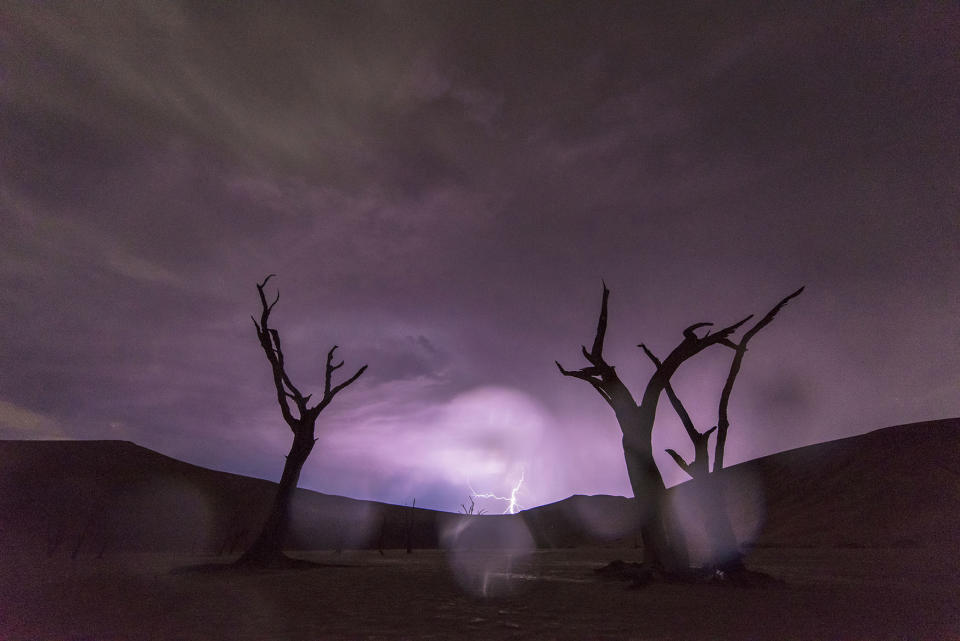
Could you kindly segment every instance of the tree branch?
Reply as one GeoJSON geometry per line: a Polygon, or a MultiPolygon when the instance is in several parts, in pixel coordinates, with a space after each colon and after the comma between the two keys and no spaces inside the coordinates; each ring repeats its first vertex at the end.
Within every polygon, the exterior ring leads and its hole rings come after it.
{"type": "Polygon", "coordinates": [[[363,365],[354,375],[339,385],[332,386],[332,373],[344,365],[343,361],[333,364],[333,355],[338,346],[334,345],[327,353],[325,368],[324,385],[324,391],[323,396],[317,405],[311,411],[316,415],[331,402],[336,394],[357,380],[367,370],[367,365],[363,365]]]}
{"type": "Polygon", "coordinates": [[[690,469],[690,465],[675,451],[672,449],[667,449],[666,451],[673,459],[681,469],[683,471],[688,474],[692,476],[690,469]]]}
{"type": "MultiPolygon", "coordinates": [[[[709,456],[708,445],[709,435],[718,428],[714,426],[702,433],[697,430],[689,414],[668,379],[665,386],[665,390],[673,408],[676,412],[694,448],[695,454],[693,461],[689,463],[684,462],[674,450],[667,450],[685,473],[694,478],[709,471],[709,456]]],[[[661,361],[643,344],[638,345],[656,366],[660,367],[661,361]]]]}
{"type": "Polygon", "coordinates": [[[297,387],[293,384],[285,370],[284,357],[282,350],[279,333],[276,329],[270,328],[269,333],[273,343],[273,349],[276,355],[276,359],[280,369],[282,381],[286,387],[291,393],[289,396],[294,399],[302,417],[306,409],[305,402],[308,397],[304,397],[297,387]]]}
{"type": "Polygon", "coordinates": [[[261,282],[256,284],[262,309],[259,323],[252,317],[259,341],[271,366],[278,402],[284,419],[296,435],[299,431],[308,430],[313,435],[314,422],[322,409],[326,407],[337,393],[357,380],[367,368],[366,364],[346,381],[336,386],[330,385],[333,372],[343,366],[344,362],[332,363],[335,346],[329,350],[326,360],[323,397],[315,407],[309,408],[307,404],[312,397],[311,394],[304,395],[294,384],[286,372],[280,333],[268,325],[270,313],[279,300],[279,291],[271,304],[266,301],[265,286],[275,274],[270,274],[261,282]],[[293,415],[288,399],[293,400],[299,412],[299,418],[293,415]]]}
{"type": "Polygon", "coordinates": [[[588,382],[615,411],[621,411],[627,408],[635,408],[636,404],[629,391],[616,374],[615,368],[608,364],[603,357],[603,348],[607,327],[609,290],[602,281],[603,290],[600,314],[598,319],[596,332],[591,349],[581,346],[582,355],[591,365],[579,370],[567,370],[558,361],[554,361],[562,375],[576,378],[588,382]]]}
{"type": "Polygon", "coordinates": [[[805,290],[805,285],[798,289],[787,296],[777,303],[765,316],[746,332],[741,340],[740,345],[744,350],[746,347],[746,343],[755,335],[772,321],[777,314],[789,301],[798,296],[805,290]]]}
{"type": "Polygon", "coordinates": [[[287,401],[288,395],[284,380],[286,375],[283,369],[282,352],[279,346],[279,334],[268,326],[270,312],[279,299],[279,293],[272,303],[268,304],[264,291],[265,284],[275,275],[270,273],[261,283],[256,284],[262,308],[260,323],[251,317],[255,326],[259,341],[271,367],[277,398],[283,418],[292,431],[296,432],[298,425],[298,419],[294,417],[291,409],[287,401]]]}
{"type": "Polygon", "coordinates": [[[264,328],[266,328],[268,324],[268,318],[273,306],[279,301],[279,290],[273,303],[268,305],[265,296],[264,289],[267,283],[276,274],[269,274],[262,282],[257,284],[257,288],[262,307],[261,321],[260,325],[264,328]]]}
{"type": "MultiPolygon", "coordinates": [[[[702,435],[697,431],[689,415],[681,401],[675,392],[669,380],[666,381],[665,390],[671,403],[682,423],[692,443],[696,446],[699,440],[702,435]]],[[[642,343],[638,345],[659,370],[662,364],[660,360],[646,345],[642,343]]]]}
{"type": "Polygon", "coordinates": [[[590,354],[588,356],[584,348],[584,353],[590,361],[595,364],[598,361],[602,362],[602,354],[607,324],[609,290],[602,280],[602,289],[603,287],[601,310],[598,320],[596,333],[590,354]]]}
{"type": "Polygon", "coordinates": [[[588,382],[602,397],[606,402],[611,403],[611,396],[603,387],[602,381],[595,377],[597,368],[593,367],[572,371],[564,369],[558,361],[554,361],[562,375],[576,378],[588,382]]]}
{"type": "Polygon", "coordinates": [[[332,399],[337,393],[351,384],[357,380],[366,370],[368,366],[365,364],[351,377],[342,383],[336,386],[331,390],[329,398],[332,399]]]}
{"type": "Polygon", "coordinates": [[[724,460],[726,436],[729,427],[728,412],[728,406],[734,383],[741,368],[749,340],[770,323],[781,309],[792,299],[798,296],[804,291],[804,286],[800,288],[779,301],[767,314],[744,334],[739,343],[730,342],[727,346],[733,348],[735,352],[726,381],[722,390],[718,409],[717,440],[715,453],[714,472],[722,469],[724,460]]]}
{"type": "Polygon", "coordinates": [[[702,337],[697,336],[695,329],[713,324],[704,322],[694,324],[683,330],[683,339],[661,363],[656,372],[649,381],[643,395],[640,406],[648,411],[654,411],[661,392],[665,389],[672,376],[682,363],[708,347],[728,339],[731,334],[750,319],[751,315],[712,334],[708,333],[702,337]]]}
{"type": "Polygon", "coordinates": [[[711,322],[700,322],[689,326],[683,330],[683,337],[694,340],[700,340],[696,334],[694,330],[698,329],[698,328],[707,326],[711,326],[714,324],[711,322]]]}
{"type": "Polygon", "coordinates": [[[331,380],[332,374],[335,368],[331,366],[333,355],[338,346],[334,345],[327,353],[325,367],[324,390],[324,397],[330,394],[331,386],[331,380]]]}

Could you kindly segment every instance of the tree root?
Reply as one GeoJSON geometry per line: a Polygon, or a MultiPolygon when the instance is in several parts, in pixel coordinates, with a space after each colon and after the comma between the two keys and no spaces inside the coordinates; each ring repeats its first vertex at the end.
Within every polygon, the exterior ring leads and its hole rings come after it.
{"type": "Polygon", "coordinates": [[[697,567],[668,571],[661,567],[638,563],[629,563],[618,559],[594,571],[604,580],[629,582],[629,587],[633,589],[641,588],[655,583],[698,584],[721,585],[752,588],[782,584],[782,581],[765,573],[748,569],[739,562],[720,567],[697,567]]]}
{"type": "Polygon", "coordinates": [[[213,563],[194,565],[176,568],[170,572],[174,574],[199,573],[208,573],[250,572],[284,570],[304,570],[335,567],[337,568],[356,567],[348,564],[336,564],[317,562],[295,558],[280,554],[268,560],[261,560],[247,556],[243,556],[231,563],[213,563]]]}

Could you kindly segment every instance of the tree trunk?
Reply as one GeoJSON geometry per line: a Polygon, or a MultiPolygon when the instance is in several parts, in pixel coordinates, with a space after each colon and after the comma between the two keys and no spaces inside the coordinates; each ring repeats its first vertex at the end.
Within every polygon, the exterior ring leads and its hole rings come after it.
{"type": "Polygon", "coordinates": [[[655,399],[645,407],[637,406],[628,411],[621,407],[616,412],[623,434],[623,449],[631,487],[639,508],[641,535],[644,545],[644,563],[669,572],[684,570],[689,567],[689,557],[685,539],[669,508],[666,489],[663,479],[652,453],[652,433],[656,410],[656,396],[651,395],[655,399]]]}
{"type": "Polygon", "coordinates": [[[703,502],[703,513],[713,549],[711,556],[714,567],[726,571],[743,568],[742,553],[729,514],[726,503],[726,493],[723,478],[715,472],[694,480],[693,483],[701,485],[698,492],[703,502]]]}
{"type": "MultiPolygon", "coordinates": [[[[284,558],[283,549],[289,523],[289,509],[290,501],[297,486],[302,468],[313,448],[315,441],[310,436],[302,437],[297,435],[287,456],[282,475],[270,513],[260,533],[252,545],[240,558],[236,563],[266,566],[284,558]]],[[[310,429],[308,434],[312,434],[314,430],[310,429]]]]}
{"type": "Polygon", "coordinates": [[[650,450],[640,452],[625,445],[624,454],[629,478],[635,499],[638,505],[642,538],[644,547],[644,563],[670,572],[688,568],[689,560],[685,540],[682,533],[676,525],[669,509],[665,485],[650,450]]]}

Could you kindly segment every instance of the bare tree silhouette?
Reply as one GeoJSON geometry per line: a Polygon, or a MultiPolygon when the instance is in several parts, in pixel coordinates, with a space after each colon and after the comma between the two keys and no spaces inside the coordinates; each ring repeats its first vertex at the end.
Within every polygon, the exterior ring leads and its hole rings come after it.
{"type": "MultiPolygon", "coordinates": [[[[720,343],[736,351],[720,397],[718,413],[718,425],[700,433],[671,385],[668,381],[665,390],[694,447],[694,459],[688,462],[672,448],[666,450],[681,469],[689,475],[698,486],[696,492],[714,548],[713,558],[717,561],[717,568],[728,572],[742,569],[742,556],[725,504],[725,497],[721,479],[714,475],[722,469],[725,440],[729,426],[728,407],[733,386],[741,367],[748,343],[760,330],[767,326],[784,306],[803,291],[803,286],[780,301],[737,342],[727,338],[720,343]],[[713,474],[710,470],[708,444],[710,434],[717,430],[713,474]]],[[[641,344],[642,349],[658,370],[662,367],[662,363],[645,345],[641,344]]]]}
{"type": "Polygon", "coordinates": [[[344,362],[333,364],[335,345],[327,352],[323,395],[318,403],[311,407],[307,404],[313,395],[303,395],[290,379],[285,369],[284,359],[279,332],[268,325],[269,315],[279,299],[279,292],[269,305],[263,289],[274,274],[270,274],[257,287],[262,308],[259,323],[252,317],[258,338],[271,367],[275,389],[282,416],[294,435],[293,443],[285,463],[282,475],[271,510],[261,531],[251,546],[238,560],[238,564],[263,566],[280,564],[287,560],[282,550],[289,520],[289,505],[303,466],[316,443],[315,424],[319,415],[330,403],[337,393],[357,380],[368,367],[363,365],[353,376],[336,386],[331,385],[333,372],[343,366],[344,362]]]}
{"type": "Polygon", "coordinates": [[[460,509],[461,513],[466,516],[472,516],[477,515],[477,516],[485,514],[486,510],[484,509],[477,510],[476,507],[475,499],[473,495],[469,495],[468,498],[469,503],[469,507],[465,504],[461,503],[460,509]]]}
{"type": "Polygon", "coordinates": [[[712,334],[708,330],[703,337],[697,335],[696,330],[713,324],[704,322],[694,324],[683,330],[683,339],[660,364],[647,383],[639,405],[616,373],[615,368],[606,362],[602,353],[607,324],[607,314],[609,291],[604,283],[600,315],[593,344],[589,352],[584,345],[581,352],[591,365],[579,370],[567,370],[556,361],[561,374],[587,381],[614,410],[623,435],[622,441],[626,465],[633,493],[640,505],[641,531],[644,547],[644,564],[651,568],[672,572],[684,569],[689,565],[686,546],[681,533],[673,523],[666,504],[666,488],[652,453],[652,436],[659,397],[666,388],[672,376],[683,362],[710,346],[728,341],[729,336],[752,316],[747,317],[712,334]]]}
{"type": "Polygon", "coordinates": [[[416,498],[414,497],[411,505],[408,510],[408,519],[406,525],[406,553],[410,555],[413,551],[413,539],[416,511],[415,502],[416,504],[416,498]]]}

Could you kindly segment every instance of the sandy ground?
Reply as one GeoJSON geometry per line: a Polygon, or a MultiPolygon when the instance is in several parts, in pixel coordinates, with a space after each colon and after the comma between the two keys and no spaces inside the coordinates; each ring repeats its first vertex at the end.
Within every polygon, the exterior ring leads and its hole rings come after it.
{"type": "Polygon", "coordinates": [[[0,640],[99,641],[146,639],[181,640],[467,639],[735,639],[820,640],[913,639],[960,640],[960,551],[947,558],[929,549],[832,549],[760,549],[750,557],[749,566],[781,578],[784,583],[767,587],[659,584],[637,589],[599,579],[592,570],[612,559],[636,560],[634,550],[549,550],[510,559],[478,552],[417,551],[408,556],[401,551],[343,553],[319,552],[301,556],[332,565],[313,569],[232,573],[170,573],[173,568],[217,559],[176,555],[122,555],[81,559],[7,557],[0,568],[0,640]]]}

